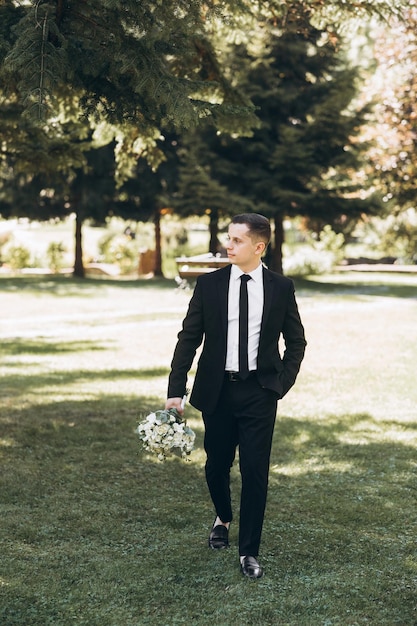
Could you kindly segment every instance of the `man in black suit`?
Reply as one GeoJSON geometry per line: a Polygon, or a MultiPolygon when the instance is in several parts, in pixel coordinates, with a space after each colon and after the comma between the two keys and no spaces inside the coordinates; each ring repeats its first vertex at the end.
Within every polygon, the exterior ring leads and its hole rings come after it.
{"type": "Polygon", "coordinates": [[[242,484],[240,507],[239,542],[240,565],[242,573],[250,578],[260,578],[263,573],[258,557],[267,493],[270,454],[278,400],[294,385],[304,354],[306,343],[291,280],[269,270],[263,266],[261,259],[269,242],[271,233],[269,221],[259,214],[242,214],[234,217],[229,227],[227,250],[231,265],[198,278],[172,359],[166,408],[175,408],[182,413],[181,399],[185,393],[188,374],[198,347],[204,342],[189,403],[201,411],[205,427],[206,480],[217,515],[209,536],[209,546],[214,549],[226,548],[229,544],[228,536],[232,513],[230,486],[230,472],[238,446],[242,484]],[[282,335],[285,349],[282,357],[277,344],[282,335]]]}

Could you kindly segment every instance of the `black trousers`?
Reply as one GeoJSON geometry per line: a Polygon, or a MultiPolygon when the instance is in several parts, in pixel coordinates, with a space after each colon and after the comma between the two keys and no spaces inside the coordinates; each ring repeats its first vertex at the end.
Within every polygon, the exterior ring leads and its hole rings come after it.
{"type": "Polygon", "coordinates": [[[230,471],[235,459],[237,447],[239,448],[239,462],[242,484],[240,506],[239,535],[239,555],[258,556],[267,496],[270,455],[277,408],[277,397],[275,393],[260,386],[254,373],[247,380],[231,382],[225,377],[219,401],[214,412],[203,416],[205,426],[206,478],[211,497],[217,514],[223,522],[230,522],[233,518],[230,487],[230,471]]]}

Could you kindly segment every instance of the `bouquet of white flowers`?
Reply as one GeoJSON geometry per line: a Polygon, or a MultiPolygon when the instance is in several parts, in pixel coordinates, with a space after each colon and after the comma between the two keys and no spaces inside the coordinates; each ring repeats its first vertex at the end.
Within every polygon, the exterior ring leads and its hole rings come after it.
{"type": "Polygon", "coordinates": [[[143,443],[144,448],[149,451],[156,454],[159,460],[163,461],[168,456],[172,454],[176,447],[180,452],[182,457],[185,458],[190,454],[193,448],[195,439],[195,434],[192,429],[187,426],[186,421],[179,413],[176,409],[168,409],[164,410],[158,410],[149,414],[138,426],[136,431],[143,443]]]}

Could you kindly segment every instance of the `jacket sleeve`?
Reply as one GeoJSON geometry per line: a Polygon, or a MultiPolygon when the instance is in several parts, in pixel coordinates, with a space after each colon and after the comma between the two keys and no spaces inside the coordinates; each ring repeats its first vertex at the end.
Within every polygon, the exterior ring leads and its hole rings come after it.
{"type": "Polygon", "coordinates": [[[301,363],[304,357],[305,349],[307,344],[305,338],[304,328],[301,321],[295,297],[294,287],[293,284],[288,297],[288,304],[283,326],[282,333],[285,344],[285,350],[283,356],[283,364],[284,368],[283,375],[283,395],[285,395],[294,384],[300,369],[301,363]]]}
{"type": "Polygon", "coordinates": [[[182,397],[186,391],[188,373],[192,365],[197,349],[202,342],[204,331],[201,286],[198,278],[196,286],[192,297],[190,301],[187,313],[183,321],[182,328],[178,335],[178,340],[174,352],[171,364],[171,371],[168,382],[168,397],[182,397]]]}

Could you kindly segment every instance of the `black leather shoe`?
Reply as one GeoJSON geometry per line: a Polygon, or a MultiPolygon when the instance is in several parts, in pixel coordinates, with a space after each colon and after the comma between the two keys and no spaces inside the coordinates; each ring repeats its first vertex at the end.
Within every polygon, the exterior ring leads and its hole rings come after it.
{"type": "Polygon", "coordinates": [[[252,579],[256,579],[261,578],[263,574],[263,570],[255,557],[249,556],[244,556],[240,565],[242,574],[247,577],[252,579]]]}
{"type": "Polygon", "coordinates": [[[229,532],[227,526],[221,525],[214,526],[211,531],[209,537],[208,543],[210,548],[215,549],[224,549],[229,547],[229,542],[228,538],[229,532]]]}

